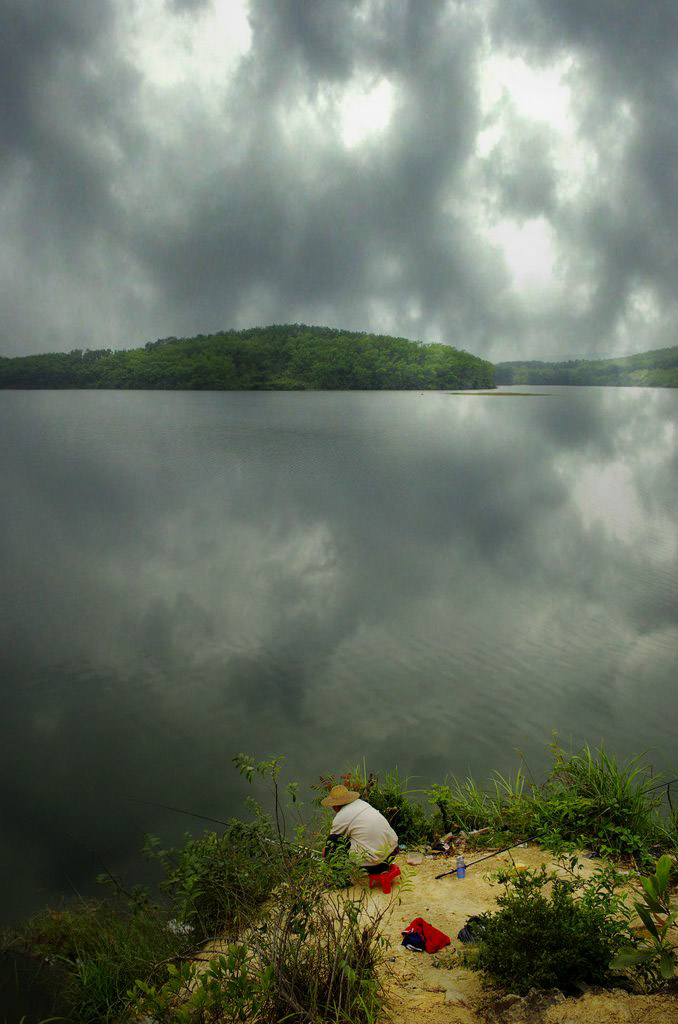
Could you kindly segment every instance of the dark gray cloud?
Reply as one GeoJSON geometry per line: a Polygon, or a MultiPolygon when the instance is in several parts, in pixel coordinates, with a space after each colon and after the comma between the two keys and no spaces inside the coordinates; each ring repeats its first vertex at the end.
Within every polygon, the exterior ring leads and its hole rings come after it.
{"type": "Polygon", "coordinates": [[[379,330],[456,344],[492,358],[567,356],[635,351],[673,341],[676,319],[678,98],[675,94],[676,13],[669,3],[620,12],[615,5],[525,0],[509,5],[373,0],[226,4],[218,0],[108,0],[94,6],[78,0],[51,5],[9,0],[0,13],[1,159],[0,354],[76,347],[129,347],[159,336],[291,320],[379,330]]]}

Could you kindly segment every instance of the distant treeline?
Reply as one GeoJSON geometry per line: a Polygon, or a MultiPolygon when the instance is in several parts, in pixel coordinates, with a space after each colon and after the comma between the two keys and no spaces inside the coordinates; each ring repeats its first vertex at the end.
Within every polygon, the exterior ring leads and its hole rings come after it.
{"type": "Polygon", "coordinates": [[[678,387],[678,346],[620,358],[595,360],[573,360],[565,362],[516,361],[496,364],[496,384],[538,384],[673,387],[678,387]]]}
{"type": "Polygon", "coordinates": [[[400,338],[294,324],[215,333],[187,339],[171,337],[147,343],[145,347],[121,351],[85,350],[0,359],[0,388],[60,388],[247,390],[376,389],[459,389],[495,387],[493,364],[444,344],[425,344],[400,338]]]}

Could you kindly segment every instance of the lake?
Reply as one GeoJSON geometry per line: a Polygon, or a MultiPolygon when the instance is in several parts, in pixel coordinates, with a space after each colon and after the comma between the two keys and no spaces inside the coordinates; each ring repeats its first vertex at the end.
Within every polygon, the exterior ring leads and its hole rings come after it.
{"type": "Polygon", "coordinates": [[[285,779],[298,779],[305,799],[318,776],[364,763],[375,773],[397,768],[416,787],[471,772],[480,780],[517,768],[520,751],[535,777],[542,778],[552,729],[565,744],[602,743],[620,757],[647,750],[658,769],[675,767],[678,631],[678,391],[636,389],[518,388],[528,394],[361,393],[3,392],[0,398],[2,500],[0,504],[1,651],[0,756],[2,767],[2,917],[15,920],[63,891],[85,891],[101,857],[116,870],[136,869],[142,832],[153,829],[169,841],[202,823],[134,800],[155,801],[221,819],[239,810],[244,786],[229,760],[241,750],[258,757],[286,755],[285,779]]]}

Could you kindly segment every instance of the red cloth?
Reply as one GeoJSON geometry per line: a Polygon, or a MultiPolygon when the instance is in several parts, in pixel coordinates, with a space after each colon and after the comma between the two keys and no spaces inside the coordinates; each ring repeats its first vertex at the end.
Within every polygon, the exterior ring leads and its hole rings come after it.
{"type": "Polygon", "coordinates": [[[430,953],[434,953],[450,944],[451,940],[447,935],[440,931],[420,917],[413,920],[407,928],[402,934],[415,932],[423,937],[425,944],[426,952],[430,953]]]}

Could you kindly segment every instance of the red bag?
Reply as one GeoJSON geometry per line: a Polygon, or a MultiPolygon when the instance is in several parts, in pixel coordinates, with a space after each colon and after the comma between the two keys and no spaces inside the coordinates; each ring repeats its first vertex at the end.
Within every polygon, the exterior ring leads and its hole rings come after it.
{"type": "Polygon", "coordinates": [[[404,935],[415,933],[421,936],[425,943],[426,952],[430,953],[434,953],[450,944],[451,940],[447,935],[440,931],[420,917],[413,920],[402,933],[404,935]]]}

